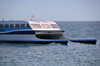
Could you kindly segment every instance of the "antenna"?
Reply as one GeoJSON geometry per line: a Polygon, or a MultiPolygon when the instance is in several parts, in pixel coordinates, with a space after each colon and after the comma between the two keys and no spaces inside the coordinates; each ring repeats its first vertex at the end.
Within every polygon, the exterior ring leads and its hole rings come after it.
{"type": "Polygon", "coordinates": [[[35,18],[33,14],[32,17],[30,20],[33,20],[33,17],[35,22],[35,18]]]}
{"type": "Polygon", "coordinates": [[[10,17],[9,20],[10,22],[10,17]]]}

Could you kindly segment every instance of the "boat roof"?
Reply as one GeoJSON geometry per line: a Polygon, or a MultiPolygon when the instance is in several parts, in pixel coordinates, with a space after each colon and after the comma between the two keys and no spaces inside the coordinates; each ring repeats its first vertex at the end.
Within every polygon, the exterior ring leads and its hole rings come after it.
{"type": "Polygon", "coordinates": [[[14,24],[18,23],[16,24],[26,23],[39,24],[57,24],[55,22],[51,21],[31,21],[19,20],[11,20],[9,21],[0,21],[0,24],[14,24]]]}

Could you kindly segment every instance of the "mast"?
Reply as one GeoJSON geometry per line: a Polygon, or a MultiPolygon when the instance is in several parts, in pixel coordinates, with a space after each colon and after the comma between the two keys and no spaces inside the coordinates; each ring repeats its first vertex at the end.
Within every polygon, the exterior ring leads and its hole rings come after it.
{"type": "Polygon", "coordinates": [[[34,16],[33,14],[32,17],[30,20],[32,21],[32,20],[36,21],[35,17],[34,16]]]}

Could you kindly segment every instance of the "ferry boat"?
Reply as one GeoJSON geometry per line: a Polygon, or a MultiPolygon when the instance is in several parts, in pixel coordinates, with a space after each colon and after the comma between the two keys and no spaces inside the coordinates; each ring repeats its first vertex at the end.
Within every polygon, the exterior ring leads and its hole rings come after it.
{"type": "Polygon", "coordinates": [[[64,34],[64,30],[61,30],[57,24],[55,22],[51,21],[26,21],[20,20],[12,21],[14,20],[6,21],[2,20],[4,21],[0,21],[0,41],[11,42],[28,42],[43,43],[54,43],[52,42],[59,43],[66,43],[69,41],[62,35],[64,34]]]}
{"type": "Polygon", "coordinates": [[[77,42],[83,43],[87,43],[96,44],[96,41],[98,40],[94,39],[68,39],[64,37],[64,30],[60,29],[58,25],[57,26],[56,22],[50,21],[34,21],[30,20],[32,21],[18,20],[14,21],[12,20],[6,21],[2,20],[1,22],[0,20],[0,42],[3,42],[1,41],[6,42],[23,42],[27,43],[25,42],[40,43],[44,43],[42,44],[49,43],[56,43],[67,44],[68,41],[77,42]]]}

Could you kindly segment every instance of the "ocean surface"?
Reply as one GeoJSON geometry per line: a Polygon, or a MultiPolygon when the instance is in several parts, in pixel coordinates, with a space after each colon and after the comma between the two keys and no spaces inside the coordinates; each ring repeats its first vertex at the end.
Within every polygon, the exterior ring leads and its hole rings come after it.
{"type": "Polygon", "coordinates": [[[68,42],[68,45],[54,44],[55,43],[45,45],[32,43],[12,43],[0,42],[0,66],[100,66],[100,21],[56,21],[56,22],[59,26],[60,28],[65,30],[64,36],[67,38],[96,38],[97,40],[97,41],[96,45],[86,44],[82,43],[68,42]]]}

